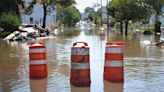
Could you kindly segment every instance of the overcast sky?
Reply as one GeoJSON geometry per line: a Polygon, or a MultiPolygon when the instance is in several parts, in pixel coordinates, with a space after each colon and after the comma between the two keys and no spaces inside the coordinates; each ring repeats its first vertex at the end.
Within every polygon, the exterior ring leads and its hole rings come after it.
{"type": "MultiPolygon", "coordinates": [[[[75,0],[77,4],[76,4],[77,9],[79,9],[82,14],[84,12],[84,10],[86,7],[93,7],[93,5],[98,3],[98,4],[101,4],[101,0],[75,0]]],[[[107,0],[102,0],[102,4],[104,6],[106,5],[106,2],[107,0]]],[[[109,0],[108,1],[109,1],[109,0]]]]}

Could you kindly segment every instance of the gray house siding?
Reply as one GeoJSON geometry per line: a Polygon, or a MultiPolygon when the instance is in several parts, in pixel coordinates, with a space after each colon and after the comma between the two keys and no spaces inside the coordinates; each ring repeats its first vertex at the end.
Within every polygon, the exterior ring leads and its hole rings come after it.
{"type": "MultiPolygon", "coordinates": [[[[155,23],[155,14],[152,14],[149,20],[149,24],[152,25],[156,24],[155,23]]],[[[162,9],[163,14],[160,16],[159,17],[159,21],[161,21],[161,23],[164,27],[164,6],[162,9]]]]}
{"type": "MultiPolygon", "coordinates": [[[[38,24],[42,25],[43,19],[43,5],[37,4],[35,6],[34,4],[33,12],[29,15],[23,13],[22,15],[21,13],[22,17],[21,15],[22,23],[27,24],[38,24]]],[[[46,25],[48,25],[56,22],[56,18],[57,10],[53,9],[55,10],[51,9],[51,12],[46,15],[46,25]]],[[[29,6],[27,5],[29,4],[31,0],[24,0],[25,6],[29,6]]]]}

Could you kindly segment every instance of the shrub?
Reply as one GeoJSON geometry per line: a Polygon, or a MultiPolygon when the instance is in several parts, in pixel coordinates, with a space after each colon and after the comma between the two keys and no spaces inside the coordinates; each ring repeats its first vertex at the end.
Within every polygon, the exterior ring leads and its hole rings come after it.
{"type": "Polygon", "coordinates": [[[160,21],[156,21],[155,24],[155,32],[161,32],[160,28],[161,24],[161,22],[160,21]]]}
{"type": "Polygon", "coordinates": [[[0,31],[0,38],[4,38],[10,34],[12,32],[0,31]]]}
{"type": "Polygon", "coordinates": [[[18,16],[15,16],[17,15],[11,12],[6,12],[2,13],[2,15],[0,17],[0,27],[2,27],[5,31],[12,32],[18,29],[18,27],[20,24],[20,18],[19,20],[18,16]]]}
{"type": "Polygon", "coordinates": [[[153,31],[151,30],[146,30],[142,33],[145,35],[149,35],[153,34],[153,31]]]}

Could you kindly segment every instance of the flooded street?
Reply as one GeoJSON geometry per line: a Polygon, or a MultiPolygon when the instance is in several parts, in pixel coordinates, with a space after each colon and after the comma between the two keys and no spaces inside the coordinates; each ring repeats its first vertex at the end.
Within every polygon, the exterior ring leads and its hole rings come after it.
{"type": "Polygon", "coordinates": [[[97,35],[95,31],[82,31],[78,36],[56,36],[52,38],[45,39],[41,39],[45,44],[47,48],[47,53],[48,73],[48,77],[45,79],[40,79],[36,80],[32,79],[29,79],[29,50],[28,46],[30,42],[13,42],[9,43],[0,39],[0,56],[1,60],[0,69],[0,92],[164,92],[163,85],[164,87],[164,48],[149,45],[145,42],[155,42],[159,40],[159,37],[151,36],[147,36],[136,34],[134,36],[130,36],[126,37],[121,35],[110,32],[109,39],[108,41],[120,41],[124,42],[124,83],[113,83],[103,80],[104,61],[105,53],[105,45],[107,41],[107,36],[101,36],[97,35]],[[90,60],[91,82],[91,87],[76,87],[71,85],[70,82],[71,55],[71,48],[73,43],[78,41],[82,41],[87,42],[90,48],[90,60]]]}

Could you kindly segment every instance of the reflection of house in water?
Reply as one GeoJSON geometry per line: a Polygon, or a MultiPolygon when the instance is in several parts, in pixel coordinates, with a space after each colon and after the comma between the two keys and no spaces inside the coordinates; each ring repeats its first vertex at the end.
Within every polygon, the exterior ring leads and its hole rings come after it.
{"type": "MultiPolygon", "coordinates": [[[[20,9],[21,16],[22,22],[22,23],[31,24],[42,24],[43,20],[43,5],[39,4],[35,4],[37,5],[34,5],[32,13],[28,15],[27,13],[26,15],[23,9],[20,9]]],[[[52,23],[55,23],[56,22],[56,18],[57,10],[54,8],[48,8],[52,11],[48,13],[46,17],[46,25],[48,25],[52,23]]],[[[23,0],[25,7],[29,6],[29,5],[32,0],[23,0]]]]}

